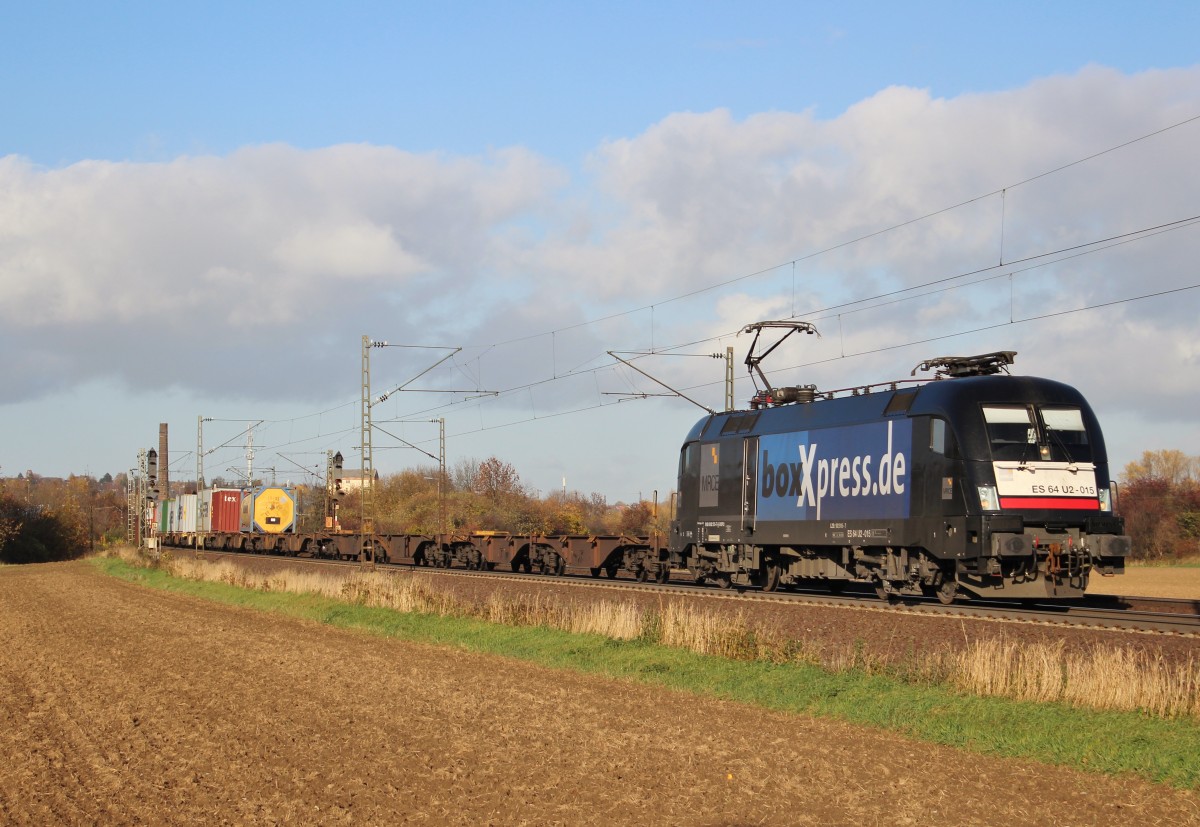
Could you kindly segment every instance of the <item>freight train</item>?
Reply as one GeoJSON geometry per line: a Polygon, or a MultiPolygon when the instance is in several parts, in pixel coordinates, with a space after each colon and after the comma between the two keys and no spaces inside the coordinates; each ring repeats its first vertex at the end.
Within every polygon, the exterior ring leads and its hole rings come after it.
{"type": "Polygon", "coordinates": [[[296,520],[299,510],[296,490],[289,487],[266,487],[247,489],[207,489],[167,500],[157,505],[155,524],[159,546],[191,549],[392,562],[448,568],[454,566],[486,571],[501,566],[517,571],[560,575],[585,571],[596,577],[604,574],[613,579],[623,569],[643,581],[653,574],[665,580],[666,549],[658,537],[634,537],[623,535],[518,535],[495,531],[431,534],[327,531],[314,533],[297,533],[296,520]]]}
{"type": "MultiPolygon", "coordinates": [[[[620,571],[661,582],[686,574],[697,582],[774,589],[817,585],[836,592],[849,582],[867,583],[885,600],[897,595],[930,595],[948,604],[961,594],[1033,600],[1082,597],[1091,575],[1122,574],[1131,543],[1114,509],[1115,489],[1110,477],[1102,432],[1088,403],[1074,387],[1046,379],[1008,375],[1014,352],[933,359],[917,367],[937,372],[932,380],[905,380],[824,393],[811,386],[771,388],[752,346],[746,362],[764,385],[746,410],[710,413],[695,424],[683,442],[678,465],[678,503],[669,536],[516,535],[494,531],[463,534],[296,534],[293,525],[242,517],[237,530],[164,531],[160,541],[167,546],[367,559],[435,566],[617,576],[620,571]]],[[[745,329],[758,334],[773,327],[816,332],[803,322],[760,322],[745,329]]],[[[243,494],[242,513],[254,514],[254,502],[275,496],[268,490],[243,494]]]]}

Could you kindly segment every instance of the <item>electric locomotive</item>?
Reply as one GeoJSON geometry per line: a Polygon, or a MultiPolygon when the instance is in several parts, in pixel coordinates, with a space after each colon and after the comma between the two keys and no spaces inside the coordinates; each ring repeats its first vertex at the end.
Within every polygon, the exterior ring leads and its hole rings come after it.
{"type": "MultiPolygon", "coordinates": [[[[1006,375],[1014,352],[931,359],[917,368],[936,371],[936,378],[921,384],[896,382],[823,394],[811,386],[772,388],[758,364],[780,342],[746,362],[765,384],[747,410],[711,414],[695,424],[682,445],[678,477],[679,504],[670,539],[671,562],[702,581],[760,586],[764,589],[821,583],[836,591],[849,581],[869,582],[880,596],[932,594],[949,604],[961,590],[973,595],[1025,599],[1081,597],[1092,574],[1120,574],[1131,545],[1116,513],[1102,432],[1087,401],[1073,387],[1047,379],[1006,375]]],[[[758,336],[765,327],[817,332],[805,322],[762,322],[746,327],[758,336]]]]}

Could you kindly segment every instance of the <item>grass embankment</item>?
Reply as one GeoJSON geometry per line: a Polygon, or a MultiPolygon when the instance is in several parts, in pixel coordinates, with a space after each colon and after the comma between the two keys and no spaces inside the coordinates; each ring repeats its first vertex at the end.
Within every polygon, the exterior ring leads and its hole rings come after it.
{"type": "Polygon", "coordinates": [[[463,616],[452,596],[438,592],[411,575],[359,575],[339,579],[324,575],[287,575],[312,582],[289,584],[301,594],[284,592],[280,578],[259,576],[253,583],[242,570],[210,565],[220,583],[178,577],[160,568],[142,568],[117,559],[101,559],[96,562],[107,573],[135,582],[236,605],[412,641],[516,658],[552,668],[575,670],[751,704],[778,711],[831,717],[858,724],[887,729],[913,738],[1003,757],[1032,759],[1104,773],[1129,773],[1182,788],[1200,788],[1200,723],[1193,717],[1162,718],[1135,712],[1103,711],[1075,706],[979,696],[948,685],[903,680],[889,674],[853,666],[833,670],[806,662],[800,648],[784,659],[776,648],[764,651],[748,631],[725,618],[718,620],[670,603],[661,614],[647,617],[613,604],[590,605],[573,614],[568,607],[492,600],[483,611],[484,617],[463,616]],[[317,593],[332,588],[337,597],[317,593]],[[734,657],[701,653],[716,650],[734,657]],[[367,604],[385,602],[395,608],[367,604]]]}

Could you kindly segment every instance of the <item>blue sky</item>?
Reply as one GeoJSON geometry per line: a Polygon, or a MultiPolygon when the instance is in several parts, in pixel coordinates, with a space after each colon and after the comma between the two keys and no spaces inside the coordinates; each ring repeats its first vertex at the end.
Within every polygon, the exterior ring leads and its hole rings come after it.
{"type": "MultiPolygon", "coordinates": [[[[197,414],[216,417],[205,444],[218,445],[261,418],[259,465],[316,467],[327,448],[354,455],[360,336],[465,349],[425,387],[509,390],[490,402],[433,394],[380,404],[393,419],[447,417],[449,460],[500,455],[541,491],[562,485],[625,499],[670,487],[678,441],[699,411],[675,400],[615,401],[621,391],[654,391],[604,354],[707,339],[694,351],[747,343],[727,334],[762,317],[812,311],[993,266],[1002,238],[1011,259],[1142,230],[1198,214],[1200,82],[1197,4],[492,3],[6,4],[0,29],[0,69],[6,110],[0,140],[0,474],[124,471],[168,420],[179,472],[190,477],[197,414]],[[812,253],[1011,186],[1010,192],[824,256],[812,253]],[[1025,179],[1142,137],[1136,144],[1028,184],[1025,179]],[[733,280],[730,286],[675,300],[697,289],[733,280]],[[654,305],[601,324],[583,322],[654,305]]],[[[834,358],[797,378],[831,388],[906,375],[914,363],[946,351],[1022,350],[1017,369],[1077,382],[1097,407],[1118,465],[1157,447],[1200,453],[1200,436],[1190,414],[1198,392],[1195,291],[1128,300],[1189,285],[1200,233],[1188,226],[1033,270],[993,272],[1000,280],[851,314],[820,312],[824,352],[789,354],[789,365],[834,358]]],[[[647,367],[720,402],[719,371],[710,360],[658,358],[647,367]]],[[[425,367],[420,351],[373,353],[376,381],[396,385],[425,367]]],[[[375,463],[386,472],[425,460],[380,437],[375,463]]],[[[241,461],[235,446],[206,461],[221,474],[241,461]]],[[[426,425],[396,425],[406,438],[429,448],[426,425]]]]}
{"type": "Polygon", "coordinates": [[[1195,3],[698,3],[694,2],[532,3],[49,3],[6,3],[1,62],[9,111],[2,148],[51,166],[89,158],[163,160],[180,154],[227,153],[247,145],[282,141],[305,149],[356,141],[392,145],[419,152],[473,153],[518,144],[565,163],[577,163],[602,140],[633,135],[672,112],[728,108],[736,118],[770,110],[813,111],[827,119],[891,84],[929,89],[935,97],[1004,90],[1094,63],[1129,72],[1194,64],[1200,9],[1195,3]]]}

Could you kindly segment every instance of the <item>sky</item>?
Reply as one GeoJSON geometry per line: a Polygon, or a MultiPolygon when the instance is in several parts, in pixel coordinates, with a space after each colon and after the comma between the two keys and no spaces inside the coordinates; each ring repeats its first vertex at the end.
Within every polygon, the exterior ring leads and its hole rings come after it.
{"type": "Polygon", "coordinates": [[[170,426],[172,480],[195,478],[198,436],[206,479],[244,475],[251,434],[254,476],[311,483],[332,450],[359,466],[364,337],[390,345],[369,349],[373,466],[384,474],[434,464],[443,419],[448,465],[495,456],[514,465],[531,492],[599,492],[615,502],[669,495],[681,439],[704,411],[609,356],[610,350],[704,406],[722,408],[725,350],[734,347],[739,407],[754,393],[744,365],[750,322],[772,319],[810,320],[822,335],[787,341],[766,363],[773,385],[814,384],[823,391],[909,377],[914,365],[935,356],[1017,350],[1016,372],[1075,384],[1097,410],[1115,470],[1151,449],[1200,454],[1200,270],[1200,5],[1193,3],[537,3],[2,3],[0,58],[0,476],[122,473],[170,426]]]}

